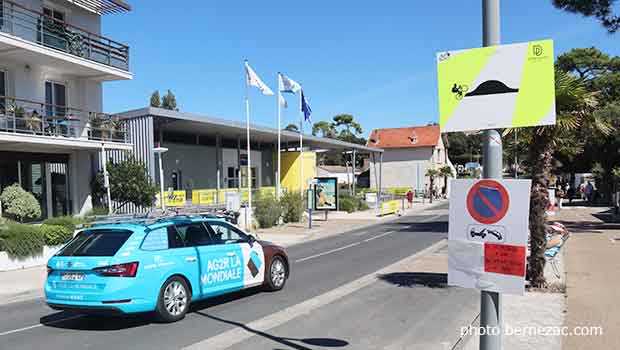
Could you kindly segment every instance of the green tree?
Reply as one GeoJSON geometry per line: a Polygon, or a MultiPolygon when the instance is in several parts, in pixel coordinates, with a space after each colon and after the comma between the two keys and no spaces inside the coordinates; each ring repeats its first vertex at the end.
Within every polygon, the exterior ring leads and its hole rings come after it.
{"type": "Polygon", "coordinates": [[[150,106],[153,107],[160,107],[161,105],[161,101],[160,97],[159,90],[157,90],[153,92],[150,98],[150,106]]]}
{"type": "Polygon", "coordinates": [[[327,138],[336,138],[336,132],[333,124],[325,121],[320,121],[315,123],[314,122],[312,129],[312,135],[317,136],[319,136],[327,138]]]}
{"type": "Polygon", "coordinates": [[[171,110],[178,111],[176,98],[174,94],[170,91],[172,90],[167,90],[167,92],[162,99],[161,107],[165,109],[171,110]]]}
{"type": "MultiPolygon", "coordinates": [[[[601,134],[606,134],[611,130],[608,124],[597,118],[594,112],[598,102],[596,98],[596,94],[588,90],[585,82],[578,77],[556,68],[555,78],[556,98],[556,111],[557,117],[555,125],[534,127],[520,130],[519,135],[521,141],[529,144],[527,163],[532,180],[529,221],[531,254],[529,260],[528,269],[531,285],[535,287],[543,287],[546,283],[543,272],[545,263],[544,255],[546,240],[545,234],[546,212],[548,205],[548,188],[554,167],[553,160],[553,152],[578,152],[582,144],[576,141],[575,133],[583,129],[594,130],[601,134]]],[[[508,130],[505,135],[515,131],[508,130]]]]}
{"type": "Polygon", "coordinates": [[[454,174],[452,168],[448,165],[446,165],[439,168],[438,173],[439,171],[439,176],[443,177],[444,181],[444,184],[442,190],[442,194],[446,196],[448,183],[448,178],[450,178],[454,177],[454,174]]]}
{"type": "Polygon", "coordinates": [[[594,47],[588,48],[576,48],[559,56],[557,60],[557,66],[564,71],[574,73],[586,82],[587,88],[591,91],[598,91],[598,101],[602,105],[616,101],[620,98],[620,57],[617,56],[611,57],[594,47]]]}
{"type": "MultiPolygon", "coordinates": [[[[150,207],[155,200],[158,190],[153,181],[149,175],[145,165],[132,157],[117,163],[107,162],[107,168],[109,175],[110,193],[112,200],[118,203],[120,208],[127,204],[131,203],[137,206],[146,207],[150,207]]],[[[93,185],[93,192],[99,200],[99,203],[105,203],[106,190],[104,186],[104,177],[102,172],[98,172],[93,185]]]]}
{"type": "Polygon", "coordinates": [[[462,132],[447,133],[448,143],[448,155],[450,160],[455,164],[464,164],[468,162],[479,162],[482,152],[482,133],[466,134],[462,132]]]}
{"type": "Polygon", "coordinates": [[[284,128],[284,130],[294,132],[299,132],[299,128],[296,124],[290,123],[284,128]]]}
{"type": "Polygon", "coordinates": [[[338,139],[348,142],[361,144],[365,144],[367,141],[359,136],[363,133],[363,130],[358,122],[355,121],[353,116],[349,114],[339,114],[333,117],[332,129],[335,130],[338,139]]]}
{"type": "Polygon", "coordinates": [[[425,176],[429,178],[429,195],[430,199],[429,202],[432,203],[433,201],[433,194],[435,182],[435,180],[439,175],[440,177],[440,173],[437,169],[431,168],[430,168],[426,171],[425,176]]]}
{"type": "Polygon", "coordinates": [[[609,33],[615,33],[620,27],[620,17],[612,12],[615,0],[553,0],[553,5],[562,10],[573,13],[578,13],[588,17],[594,17],[607,29],[609,33]]]}

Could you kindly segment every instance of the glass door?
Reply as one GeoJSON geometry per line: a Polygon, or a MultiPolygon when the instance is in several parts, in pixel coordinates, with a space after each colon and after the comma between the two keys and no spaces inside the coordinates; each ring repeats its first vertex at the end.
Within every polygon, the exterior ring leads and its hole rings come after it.
{"type": "Polygon", "coordinates": [[[48,216],[47,205],[47,194],[45,170],[44,162],[39,162],[21,161],[21,180],[22,188],[27,191],[32,193],[40,205],[42,217],[44,218],[48,216]]]}
{"type": "Polygon", "coordinates": [[[49,163],[49,167],[51,184],[51,202],[52,216],[61,216],[69,214],[70,202],[69,187],[68,182],[67,167],[67,163],[49,163]]]}

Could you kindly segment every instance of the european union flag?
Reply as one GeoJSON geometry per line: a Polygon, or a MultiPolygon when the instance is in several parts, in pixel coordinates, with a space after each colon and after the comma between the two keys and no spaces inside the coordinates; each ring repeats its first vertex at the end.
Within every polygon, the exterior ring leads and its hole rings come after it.
{"type": "Polygon", "coordinates": [[[302,89],[301,94],[301,102],[302,100],[301,107],[301,111],[303,112],[304,116],[304,120],[310,123],[311,123],[311,115],[312,111],[308,103],[302,89]]]}

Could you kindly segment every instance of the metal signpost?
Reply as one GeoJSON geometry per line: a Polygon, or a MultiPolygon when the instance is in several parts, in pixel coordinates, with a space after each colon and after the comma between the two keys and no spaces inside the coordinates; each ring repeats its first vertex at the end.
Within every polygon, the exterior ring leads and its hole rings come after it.
{"type": "MultiPolygon", "coordinates": [[[[522,194],[508,196],[511,185],[505,188],[502,178],[502,136],[494,129],[556,124],[553,41],[541,40],[518,44],[500,45],[500,0],[482,0],[483,48],[440,52],[437,56],[440,125],[443,132],[484,130],[484,141],[483,178],[496,180],[485,180],[472,190],[470,200],[465,200],[464,186],[475,186],[472,182],[454,181],[450,208],[449,273],[448,280],[465,287],[481,289],[480,328],[494,332],[480,332],[480,350],[501,350],[501,292],[518,293],[524,289],[525,256],[520,254],[525,251],[529,204],[529,188],[521,187],[522,194]],[[456,194],[461,197],[454,205],[461,205],[457,212],[452,203],[456,194]],[[467,264],[475,261],[479,262],[477,266],[467,264]],[[514,220],[515,215],[521,219],[514,220]],[[468,210],[462,207],[467,204],[468,210]],[[481,259],[485,262],[480,266],[481,259]]],[[[513,186],[530,186],[528,181],[513,186]]]]}
{"type": "MultiPolygon", "coordinates": [[[[501,306],[501,296],[498,292],[483,291],[481,293],[480,306],[481,304],[480,317],[480,325],[481,329],[488,329],[491,327],[500,330],[500,332],[496,333],[485,332],[480,334],[480,350],[501,350],[501,322],[502,324],[501,306]]],[[[489,178],[502,179],[502,144],[501,135],[495,130],[486,130],[484,137],[484,145],[483,174],[484,178],[489,178]]],[[[482,6],[483,28],[483,46],[500,45],[500,4],[499,0],[483,0],[482,6]]]]}
{"type": "Polygon", "coordinates": [[[312,229],[312,216],[314,205],[315,205],[314,184],[311,184],[309,189],[308,187],[307,192],[307,203],[308,217],[309,219],[308,221],[309,227],[307,228],[312,229]]]}

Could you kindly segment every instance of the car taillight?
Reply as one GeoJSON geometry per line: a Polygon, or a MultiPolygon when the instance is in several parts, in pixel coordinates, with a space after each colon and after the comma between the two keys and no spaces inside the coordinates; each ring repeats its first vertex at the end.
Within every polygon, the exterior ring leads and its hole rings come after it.
{"type": "Polygon", "coordinates": [[[109,277],[135,277],[138,269],[138,262],[132,262],[130,263],[120,264],[103,267],[94,269],[99,275],[109,277]]]}
{"type": "Polygon", "coordinates": [[[53,269],[51,267],[47,266],[47,276],[49,276],[53,271],[53,269]]]}

